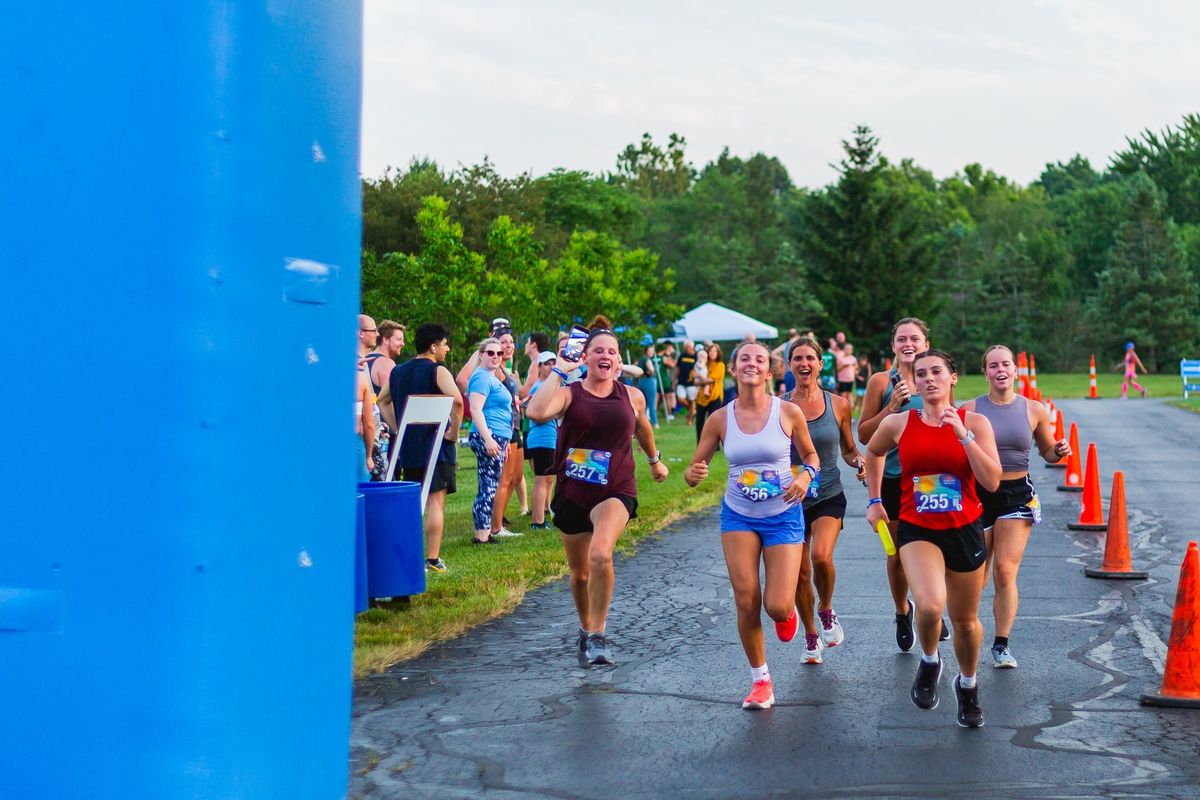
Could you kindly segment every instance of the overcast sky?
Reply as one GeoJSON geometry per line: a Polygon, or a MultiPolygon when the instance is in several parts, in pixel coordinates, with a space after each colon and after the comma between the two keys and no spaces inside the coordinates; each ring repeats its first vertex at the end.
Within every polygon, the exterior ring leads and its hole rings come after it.
{"type": "Polygon", "coordinates": [[[647,131],[662,143],[673,130],[687,137],[689,159],[699,168],[727,146],[738,156],[761,152],[779,157],[798,186],[819,186],[831,181],[842,141],[858,123],[870,124],[890,159],[912,158],[942,178],[975,161],[1025,184],[1038,176],[1045,163],[1083,153],[1099,168],[1129,135],[1175,123],[1186,113],[1200,111],[1200,6],[1193,2],[1114,2],[1110,0],[1012,0],[1000,3],[867,2],[828,4],[792,2],[728,3],[532,1],[496,2],[366,0],[362,175],[372,178],[415,157],[431,157],[447,168],[489,157],[504,175],[557,168],[612,171],[617,153],[647,131]]]}

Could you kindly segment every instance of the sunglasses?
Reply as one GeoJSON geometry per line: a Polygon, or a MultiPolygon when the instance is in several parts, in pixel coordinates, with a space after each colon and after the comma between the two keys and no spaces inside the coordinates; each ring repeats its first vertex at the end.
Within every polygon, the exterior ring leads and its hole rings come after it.
{"type": "Polygon", "coordinates": [[[502,351],[488,350],[484,350],[483,353],[485,355],[494,357],[503,355],[502,351]]]}

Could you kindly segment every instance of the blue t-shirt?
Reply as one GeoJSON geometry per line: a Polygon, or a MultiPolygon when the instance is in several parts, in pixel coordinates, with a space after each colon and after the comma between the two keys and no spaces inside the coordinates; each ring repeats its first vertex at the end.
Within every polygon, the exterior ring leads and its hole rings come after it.
{"type": "MultiPolygon", "coordinates": [[[[538,423],[531,420],[529,430],[526,436],[526,448],[556,448],[558,420],[553,418],[550,422],[538,423]]],[[[543,381],[539,380],[531,387],[530,398],[535,394],[542,385],[543,381]]]]}
{"type": "Polygon", "coordinates": [[[497,438],[510,439],[512,435],[513,424],[512,395],[508,388],[487,369],[480,367],[472,373],[468,386],[468,399],[471,394],[479,394],[484,396],[484,420],[493,437],[497,438]]]}

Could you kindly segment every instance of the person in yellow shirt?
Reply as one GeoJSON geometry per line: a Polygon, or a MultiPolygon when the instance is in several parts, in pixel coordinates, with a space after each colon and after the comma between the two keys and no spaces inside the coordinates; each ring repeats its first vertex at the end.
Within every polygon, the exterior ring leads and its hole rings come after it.
{"type": "Polygon", "coordinates": [[[693,380],[699,388],[696,403],[696,413],[695,424],[697,440],[699,442],[704,423],[708,416],[722,406],[724,401],[724,390],[725,366],[720,346],[714,343],[706,347],[707,361],[707,372],[703,375],[695,375],[693,380]]]}

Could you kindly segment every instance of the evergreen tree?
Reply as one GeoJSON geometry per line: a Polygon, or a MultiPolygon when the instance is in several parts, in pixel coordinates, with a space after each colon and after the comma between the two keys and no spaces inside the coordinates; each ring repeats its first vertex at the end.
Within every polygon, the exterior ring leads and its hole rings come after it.
{"type": "Polygon", "coordinates": [[[1197,317],[1197,287],[1185,268],[1166,216],[1163,195],[1148,175],[1139,174],[1134,177],[1107,269],[1100,275],[1097,302],[1098,321],[1108,333],[1110,351],[1117,352],[1125,340],[1135,340],[1147,368],[1154,371],[1176,358],[1194,354],[1200,333],[1197,317]]]}

